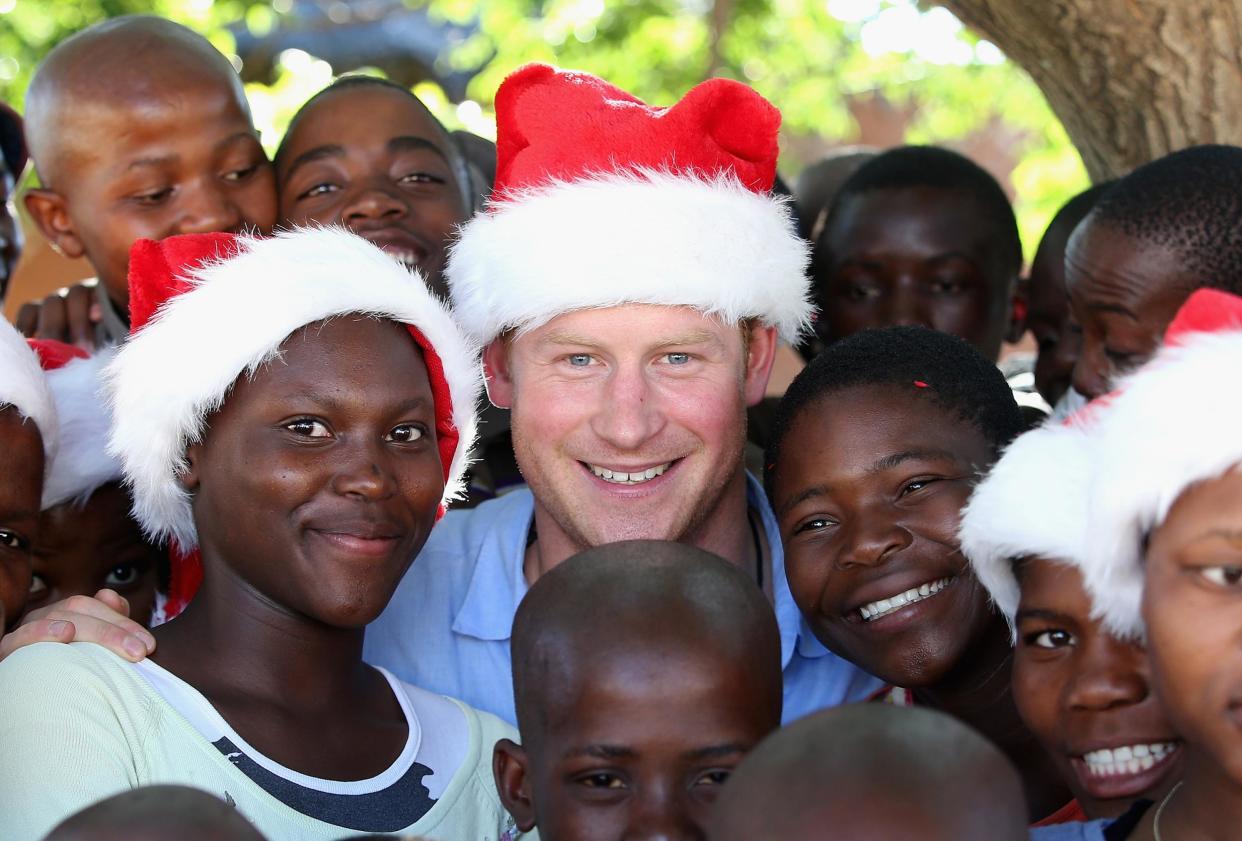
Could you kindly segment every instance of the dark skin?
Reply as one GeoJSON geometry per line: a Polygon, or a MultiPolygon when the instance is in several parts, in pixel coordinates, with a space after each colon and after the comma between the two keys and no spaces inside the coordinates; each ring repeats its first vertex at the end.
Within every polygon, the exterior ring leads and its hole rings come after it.
{"type": "Polygon", "coordinates": [[[443,473],[435,442],[433,402],[425,364],[404,325],[349,316],[304,327],[282,345],[283,361],[269,363],[250,380],[239,379],[220,411],[211,417],[204,441],[189,448],[184,484],[191,493],[204,567],[204,583],[183,615],[155,630],[157,662],[201,691],[243,738],[276,762],[311,776],[342,780],[366,779],[388,768],[402,751],[409,728],[385,678],[361,660],[364,627],[381,612],[432,528],[443,487],[443,473]]]}
{"type": "MultiPolygon", "coordinates": [[[[46,185],[25,195],[26,208],[48,241],[68,257],[87,257],[118,312],[125,316],[128,305],[127,275],[129,248],[138,238],[160,239],[177,234],[250,229],[268,233],[276,220],[275,180],[236,80],[196,65],[168,68],[166,54],[150,56],[149,83],[134,89],[115,87],[105,100],[86,99],[91,90],[67,90],[59,97],[65,136],[51,151],[31,147],[46,185]]],[[[88,289],[65,299],[55,295],[18,315],[18,328],[28,335],[63,340],[91,349],[94,344],[88,289]]]]}
{"type": "Polygon", "coordinates": [[[921,325],[963,338],[990,360],[998,360],[1003,340],[1015,340],[1023,327],[1013,324],[1016,267],[1007,267],[1000,248],[988,235],[995,228],[975,199],[954,192],[928,187],[873,190],[847,198],[821,236],[816,252],[814,282],[821,315],[816,327],[825,343],[848,337],[864,329],[900,325],[921,325]]]}
{"type": "MultiPolygon", "coordinates": [[[[1163,523],[1152,532],[1147,551],[1142,615],[1146,626],[1153,681],[1170,719],[1186,741],[1183,784],[1168,800],[1158,827],[1164,838],[1180,841],[1220,841],[1235,837],[1242,817],[1242,727],[1238,726],[1242,699],[1242,536],[1238,526],[1242,513],[1242,474],[1235,468],[1223,476],[1191,486],[1174,503],[1163,523]]],[[[1154,808],[1130,836],[1141,841],[1153,839],[1154,808]]]]}
{"type": "Polygon", "coordinates": [[[448,244],[457,226],[465,221],[469,213],[449,160],[449,139],[427,110],[406,93],[378,86],[358,86],[329,91],[304,110],[283,143],[277,174],[282,224],[342,224],[423,273],[434,290],[447,300],[447,289],[442,276],[448,244]]]}
{"type": "Polygon", "coordinates": [[[1202,280],[1186,269],[1173,251],[1128,235],[1091,215],[1076,228],[1067,246],[1065,273],[1073,322],[1080,326],[1082,347],[1072,375],[1075,389],[1091,399],[1110,392],[1117,377],[1146,362],[1159,346],[1165,330],[1190,292],[1203,285],[1202,280]]]}
{"type": "Polygon", "coordinates": [[[888,385],[853,387],[808,405],[791,423],[776,469],[772,500],[782,532],[790,589],[806,621],[824,646],[887,682],[911,689],[917,704],[947,712],[990,738],[1019,768],[1033,820],[1039,820],[1065,805],[1071,797],[1053,766],[1019,718],[1010,691],[1012,652],[1005,621],[991,609],[986,593],[971,573],[956,538],[960,514],[978,477],[996,458],[993,446],[975,426],[946,410],[911,385],[908,390],[888,385]],[[923,586],[942,588],[892,610],[891,598],[923,586]],[[862,608],[877,611],[871,619],[864,619],[862,608]]]}
{"type": "Polygon", "coordinates": [[[1023,719],[1051,755],[1084,811],[1092,818],[1116,818],[1139,799],[1159,801],[1180,778],[1183,754],[1177,734],[1152,690],[1146,650],[1140,644],[1114,639],[1091,615],[1092,603],[1076,567],[1041,558],[1027,558],[1019,564],[1021,598],[1016,617],[1018,634],[1013,673],[1013,695],[1023,719]],[[1174,751],[1158,761],[1149,755],[1153,766],[1136,772],[1093,774],[1083,755],[1102,750],[1157,745],[1177,745],[1174,751]]]}
{"type": "Polygon", "coordinates": [[[0,411],[0,475],[5,478],[0,484],[0,626],[7,631],[14,626],[22,612],[31,581],[31,547],[38,536],[40,499],[43,485],[44,457],[42,438],[33,421],[25,420],[13,406],[1,406],[0,411]]]}
{"type": "Polygon", "coordinates": [[[44,510],[40,518],[39,538],[33,548],[33,578],[25,609],[34,610],[77,594],[91,596],[101,589],[108,588],[123,596],[129,603],[131,619],[148,626],[155,601],[161,551],[146,540],[139,525],[130,515],[131,499],[118,482],[101,486],[81,507],[72,501],[44,510]]]}
{"type": "Polygon", "coordinates": [[[676,616],[653,617],[654,627],[638,633],[633,628],[593,639],[589,649],[570,643],[552,646],[562,653],[555,682],[548,684],[536,735],[523,735],[528,751],[506,739],[497,744],[494,763],[500,797],[522,830],[536,827],[545,841],[619,841],[634,838],[700,841],[721,785],[747,752],[780,724],[780,686],[763,685],[745,659],[705,640],[696,644],[674,629],[676,616]]]}
{"type": "Polygon", "coordinates": [[[44,841],[161,841],[173,837],[183,841],[264,841],[260,833],[243,818],[233,806],[201,790],[179,785],[155,785],[127,791],[99,802],[66,819],[50,833],[44,841]]]}
{"type": "Polygon", "coordinates": [[[4,300],[7,289],[21,254],[23,244],[21,228],[12,203],[15,187],[15,176],[1,160],[0,163],[0,301],[4,300]]]}
{"type": "Polygon", "coordinates": [[[1026,286],[1028,309],[1026,324],[1037,344],[1038,353],[1034,370],[1035,384],[1039,393],[1050,406],[1055,406],[1071,386],[1074,366],[1080,352],[1082,341],[1081,331],[1071,319],[1065,277],[1065,255],[1068,239],[1073,230],[1058,226],[1049,229],[1041,241],[1032,264],[1026,286]]]}

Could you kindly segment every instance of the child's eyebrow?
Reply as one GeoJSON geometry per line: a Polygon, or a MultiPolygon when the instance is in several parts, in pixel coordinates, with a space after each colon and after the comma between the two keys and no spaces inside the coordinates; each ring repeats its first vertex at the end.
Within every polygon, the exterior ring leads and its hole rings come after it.
{"type": "Polygon", "coordinates": [[[944,460],[954,462],[960,461],[957,455],[947,450],[941,449],[917,449],[896,453],[882,457],[875,462],[867,472],[871,474],[883,472],[894,468],[907,461],[916,460],[944,460]]]}
{"type": "Polygon", "coordinates": [[[1019,609],[1015,615],[1015,621],[1019,621],[1025,619],[1040,619],[1052,622],[1060,622],[1070,624],[1076,623],[1073,617],[1061,612],[1047,609],[1037,608],[1019,609]]]}
{"type": "Polygon", "coordinates": [[[637,755],[634,750],[620,746],[608,745],[589,745],[568,751],[568,756],[587,756],[604,759],[616,759],[631,758],[637,755]]]}
{"type": "Polygon", "coordinates": [[[738,743],[729,743],[721,745],[709,746],[690,751],[683,755],[686,759],[698,760],[720,758],[749,752],[755,746],[738,743]]]}
{"type": "Polygon", "coordinates": [[[398,136],[389,140],[387,145],[390,152],[415,151],[432,151],[448,163],[446,153],[437,145],[431,141],[424,138],[413,136],[398,136]]]}
{"type": "Polygon", "coordinates": [[[338,144],[326,144],[306,151],[295,158],[286,172],[283,180],[287,182],[299,168],[312,162],[332,157],[342,157],[346,154],[344,147],[338,144]]]}

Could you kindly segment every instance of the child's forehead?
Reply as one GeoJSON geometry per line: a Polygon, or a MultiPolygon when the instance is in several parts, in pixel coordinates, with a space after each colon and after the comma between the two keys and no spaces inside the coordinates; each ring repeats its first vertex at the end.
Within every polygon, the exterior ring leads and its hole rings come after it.
{"type": "Polygon", "coordinates": [[[355,142],[371,140],[383,143],[398,135],[413,136],[432,141],[442,149],[448,142],[447,133],[426,107],[411,94],[382,85],[347,85],[325,91],[308,104],[290,127],[283,145],[290,148],[304,142],[314,142],[321,135],[327,135],[327,143],[334,140],[355,142]],[[355,119],[355,110],[367,113],[367,120],[355,119]]]}

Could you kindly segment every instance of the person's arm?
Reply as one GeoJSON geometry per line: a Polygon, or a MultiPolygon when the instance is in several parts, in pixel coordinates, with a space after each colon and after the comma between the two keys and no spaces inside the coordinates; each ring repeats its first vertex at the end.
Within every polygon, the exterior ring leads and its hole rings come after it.
{"type": "Polygon", "coordinates": [[[99,590],[94,598],[79,595],[57,602],[28,614],[17,628],[0,638],[0,662],[18,649],[40,642],[92,642],[103,646],[119,656],[134,662],[143,659],[155,649],[155,640],[150,631],[128,617],[129,605],[123,597],[109,589],[99,590]]]}
{"type": "Polygon", "coordinates": [[[137,763],[131,741],[138,729],[115,677],[104,672],[97,661],[78,646],[45,645],[27,648],[0,664],[0,698],[4,699],[4,713],[0,718],[0,811],[5,841],[37,841],[63,819],[98,800],[139,785],[137,763]]]}

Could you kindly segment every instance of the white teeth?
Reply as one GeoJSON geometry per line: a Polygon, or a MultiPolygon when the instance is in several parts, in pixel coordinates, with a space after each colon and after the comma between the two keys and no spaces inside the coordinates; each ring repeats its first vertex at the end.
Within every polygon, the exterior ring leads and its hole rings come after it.
{"type": "Polygon", "coordinates": [[[1098,777],[1129,775],[1137,774],[1150,769],[1177,749],[1177,744],[1172,742],[1145,744],[1093,751],[1086,754],[1082,757],[1091,775],[1098,777]]]}
{"type": "Polygon", "coordinates": [[[948,577],[932,582],[926,583],[893,596],[870,603],[860,608],[859,613],[864,621],[872,621],[910,604],[923,600],[943,590],[954,578],[948,577]]]}
{"type": "Polygon", "coordinates": [[[612,483],[633,485],[643,483],[663,474],[671,466],[672,462],[634,472],[615,471],[594,465],[588,465],[594,474],[600,478],[612,483]]]}

